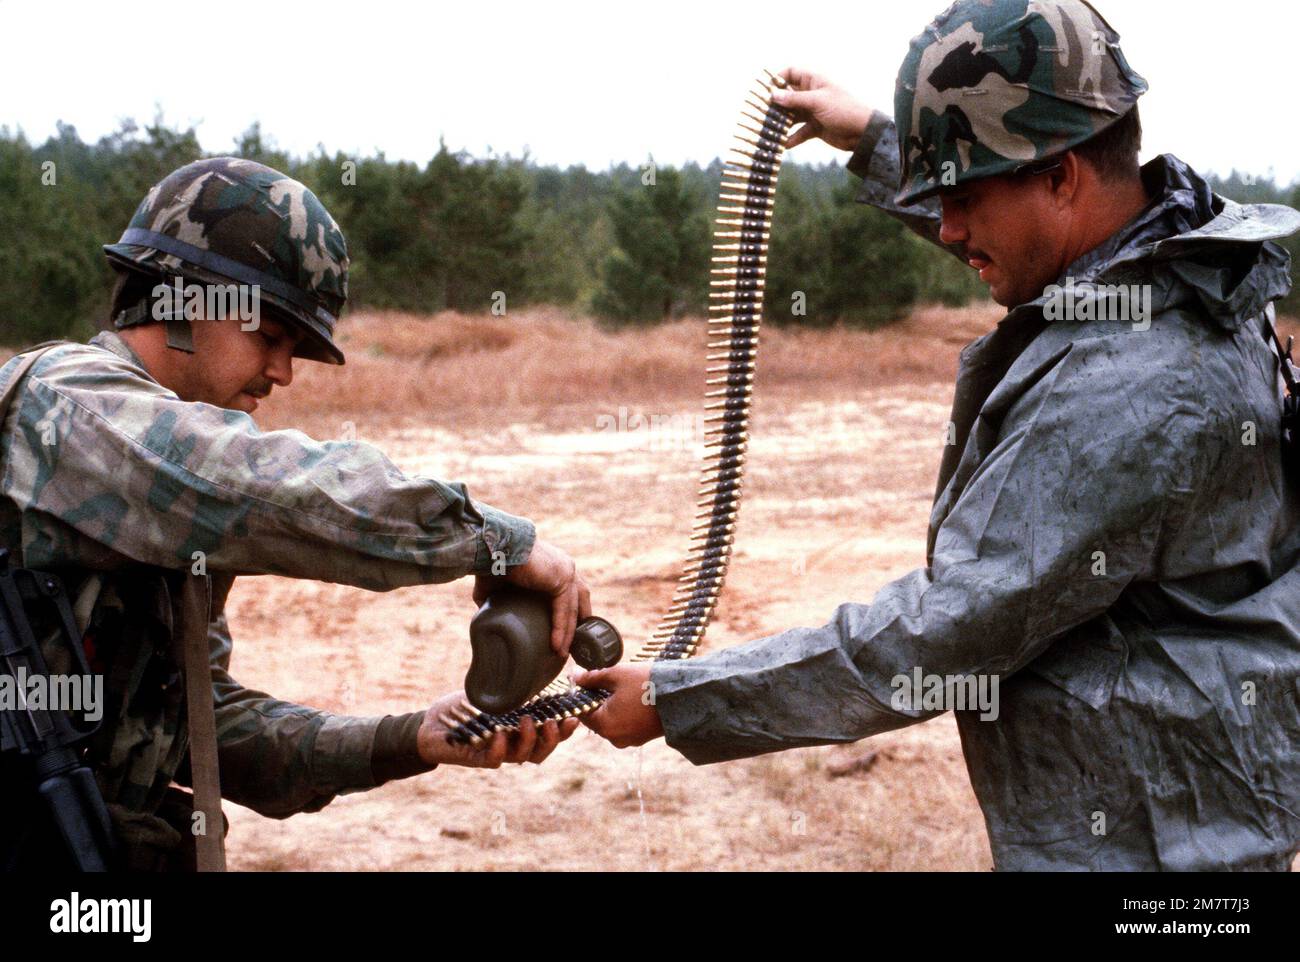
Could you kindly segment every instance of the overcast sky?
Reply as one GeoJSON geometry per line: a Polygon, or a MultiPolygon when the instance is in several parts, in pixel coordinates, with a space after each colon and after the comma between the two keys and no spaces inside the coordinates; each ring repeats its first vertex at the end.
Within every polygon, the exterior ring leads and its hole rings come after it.
{"type": "MultiPolygon", "coordinates": [[[[526,147],[538,162],[603,167],[618,161],[704,162],[723,152],[750,77],[763,67],[806,66],[836,79],[869,103],[892,112],[893,81],[910,39],[946,4],[944,0],[906,0],[850,4],[812,0],[638,3],[634,0],[434,3],[375,0],[302,4],[229,0],[211,3],[130,4],[0,0],[0,122],[40,143],[62,119],[90,141],[116,128],[122,118],[151,119],[158,109],[170,126],[195,126],[204,149],[224,152],[255,118],[280,148],[304,155],[317,147],[426,162],[442,137],[452,149],[519,155],[526,147]]],[[[1296,7],[1277,0],[1110,0],[1096,4],[1121,35],[1128,60],[1152,87],[1141,103],[1147,156],[1172,151],[1199,169],[1274,174],[1282,182],[1300,179],[1300,139],[1296,126],[1296,7]]],[[[793,158],[821,162],[845,156],[821,144],[798,148],[793,158]]]]}

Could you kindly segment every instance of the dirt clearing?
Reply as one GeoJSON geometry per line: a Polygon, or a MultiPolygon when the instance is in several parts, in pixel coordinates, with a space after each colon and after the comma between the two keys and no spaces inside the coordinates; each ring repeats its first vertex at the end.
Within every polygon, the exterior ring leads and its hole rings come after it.
{"type": "MultiPolygon", "coordinates": [[[[622,753],[582,729],[545,764],[479,772],[450,768],[337,800],[321,812],[276,822],[230,804],[229,862],[235,869],[987,869],[991,862],[981,816],[966,775],[952,716],[854,745],[801,750],[699,769],[660,742],[622,753]]],[[[356,437],[377,444],[407,472],[466,482],[474,497],[537,520],[540,532],[575,555],[591,583],[596,611],[617,623],[631,646],[647,636],[672,594],[693,511],[699,462],[702,326],[697,320],[657,330],[608,333],[585,321],[541,312],[503,317],[361,315],[345,327],[349,364],[342,370],[300,364],[299,382],[263,407],[265,426],[301,426],[318,438],[356,437]]],[[[960,346],[997,322],[996,307],[964,311],[928,310],[887,333],[765,331],[736,555],[705,650],[736,644],[796,625],[821,625],[843,600],[868,601],[882,584],[923,563],[925,530],[960,346]]],[[[436,694],[459,687],[469,663],[467,624],[474,611],[468,582],[377,594],[331,585],[259,577],[238,582],[229,605],[236,642],[233,670],[242,683],[294,701],[348,714],[377,715],[422,709],[436,694]]]]}

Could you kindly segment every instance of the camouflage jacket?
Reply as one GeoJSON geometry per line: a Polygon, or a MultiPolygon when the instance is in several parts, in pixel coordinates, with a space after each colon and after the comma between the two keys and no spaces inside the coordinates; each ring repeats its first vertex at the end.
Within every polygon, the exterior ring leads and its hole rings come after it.
{"type": "MultiPolygon", "coordinates": [[[[667,742],[699,764],[801,746],[850,741],[927,720],[961,703],[915,699],[917,672],[927,693],[970,680],[1000,681],[991,712],[969,708],[955,712],[971,781],[984,813],[996,867],[1003,869],[1286,869],[1300,845],[1300,484],[1281,460],[1279,363],[1261,331],[1261,314],[1290,288],[1287,253],[1271,241],[1300,229],[1300,214],[1278,205],[1240,205],[1215,195],[1189,167],[1167,154],[1142,168],[1151,203],[1139,216],[1065,271],[1078,282],[1150,285],[1149,325],[1105,319],[1048,321],[1047,296],[1017,308],[963,351],[930,524],[926,565],[884,586],[870,603],[844,603],[823,628],[799,628],[690,661],[658,663],[651,672],[667,742]]],[[[877,114],[849,166],[865,178],[862,198],[937,241],[938,202],[897,208],[898,146],[892,122],[877,114]]]]}
{"type": "MultiPolygon", "coordinates": [[[[367,789],[386,775],[419,769],[418,760],[374,757],[377,738],[394,720],[347,717],[284,702],[239,685],[228,673],[232,645],[223,603],[236,575],[280,574],[381,590],[449,580],[526,560],[535,537],[532,523],[471,500],[464,486],[404,475],[375,447],[359,442],[318,442],[295,430],[261,432],[247,414],[182,400],[153,380],[120,336],[104,332],[85,345],[59,346],[37,361],[0,429],[0,544],[18,548],[23,566],[61,573],[77,601],[77,610],[107,681],[109,707],[90,755],[107,801],[134,811],[152,812],[172,779],[185,780],[186,739],[179,654],[171,637],[176,583],[201,562],[214,581],[210,638],[223,796],[274,818],[321,808],[340,793],[367,789]]],[[[384,750],[397,749],[392,730],[384,750]]]]}

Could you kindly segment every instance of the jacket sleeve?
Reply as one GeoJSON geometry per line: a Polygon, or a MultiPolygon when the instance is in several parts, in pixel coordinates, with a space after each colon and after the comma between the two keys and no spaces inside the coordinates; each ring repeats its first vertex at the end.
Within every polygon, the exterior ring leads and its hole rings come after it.
{"type": "Polygon", "coordinates": [[[892,120],[884,113],[875,111],[846,167],[863,181],[857,200],[877,208],[899,221],[921,237],[961,259],[959,247],[942,244],[939,238],[941,219],[939,200],[932,197],[905,207],[895,203],[901,176],[897,130],[892,120]]]}
{"type": "Polygon", "coordinates": [[[1012,404],[998,427],[981,418],[976,430],[992,432],[989,454],[973,470],[961,495],[937,531],[932,563],[885,586],[870,604],[843,604],[824,627],[792,630],[698,659],[655,664],[651,675],[667,741],[698,765],[800,746],[851,741],[936,716],[908,700],[906,679],[919,669],[923,675],[995,675],[1002,681],[1043,652],[1062,633],[1105,611],[1133,580],[1149,578],[1157,567],[1164,534],[1185,523],[1186,501],[1222,460],[1233,439],[1224,422],[1211,421],[1211,408],[1185,391],[1181,400],[1158,382],[1165,368],[1143,375],[1121,361],[1124,335],[1075,342],[1012,404]]]}
{"type": "Polygon", "coordinates": [[[145,370],[105,349],[80,345],[56,349],[36,363],[11,419],[10,444],[0,489],[22,511],[25,560],[28,564],[112,568],[123,558],[172,569],[189,567],[201,559],[209,570],[248,574],[274,574],[348,584],[374,590],[450,580],[500,564],[515,565],[527,560],[535,535],[532,523],[471,500],[464,485],[404,475],[376,448],[362,442],[319,442],[296,430],[261,431],[247,414],[182,400],[149,378],[145,370]]]}
{"type": "Polygon", "coordinates": [[[290,703],[240,685],[229,673],[232,641],[224,612],[211,621],[209,633],[222,796],[274,819],[322,809],[338,795],[373,789],[389,780],[428,771],[435,767],[420,762],[413,742],[421,713],[381,718],[345,716],[290,703]]]}

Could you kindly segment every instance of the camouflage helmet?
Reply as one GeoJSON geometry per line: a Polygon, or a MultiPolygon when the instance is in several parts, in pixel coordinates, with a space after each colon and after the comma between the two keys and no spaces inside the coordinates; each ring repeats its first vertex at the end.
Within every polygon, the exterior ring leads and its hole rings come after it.
{"type": "Polygon", "coordinates": [[[950,186],[984,177],[1007,173],[1065,151],[1091,138],[1127,113],[1147,87],[1146,81],[1131,69],[1119,47],[1119,34],[1084,0],[958,0],[913,41],[896,80],[895,111],[902,172],[897,204],[912,204],[950,186]]]}
{"type": "MultiPolygon", "coordinates": [[[[341,365],[345,358],[333,339],[336,319],[347,298],[348,255],[344,235],[319,199],[303,184],[265,165],[239,158],[223,157],[198,160],[177,170],[155,185],[141,202],[118,243],[103,247],[114,268],[150,274],[182,276],[203,284],[239,283],[258,286],[260,302],[271,305],[306,333],[297,347],[296,356],[341,365]]],[[[138,316],[129,323],[150,319],[138,316]]]]}

